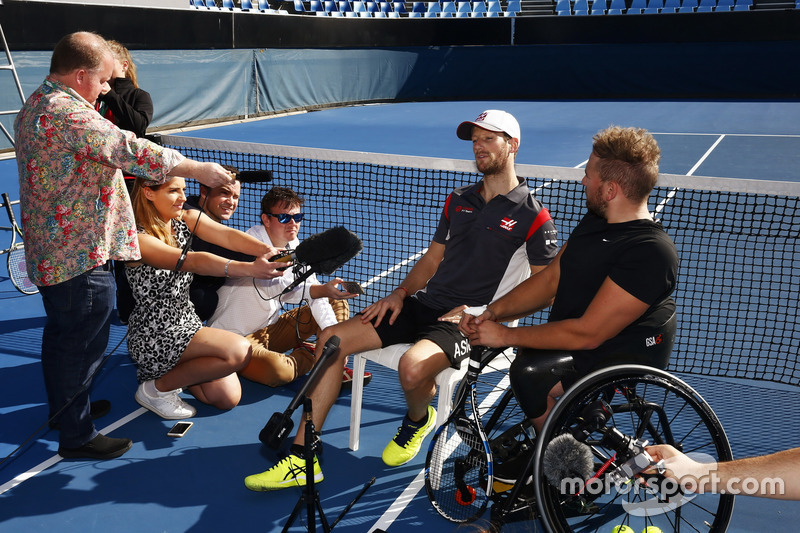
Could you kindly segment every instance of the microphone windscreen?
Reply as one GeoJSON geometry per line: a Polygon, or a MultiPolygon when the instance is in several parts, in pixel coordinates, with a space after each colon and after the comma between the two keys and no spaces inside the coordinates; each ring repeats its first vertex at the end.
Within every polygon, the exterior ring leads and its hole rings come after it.
{"type": "Polygon", "coordinates": [[[296,248],[295,253],[297,262],[306,265],[311,265],[317,273],[330,274],[360,252],[363,246],[360,239],[353,233],[342,226],[338,226],[304,239],[296,248]]]}
{"type": "Polygon", "coordinates": [[[263,183],[272,181],[273,177],[272,171],[268,170],[254,170],[250,171],[246,170],[244,171],[238,171],[236,178],[243,183],[263,183]]]}
{"type": "Polygon", "coordinates": [[[580,489],[584,482],[594,475],[593,454],[588,445],[580,442],[569,433],[565,433],[554,438],[546,447],[542,460],[543,474],[550,484],[559,489],[565,480],[571,481],[580,480],[580,489]]]}

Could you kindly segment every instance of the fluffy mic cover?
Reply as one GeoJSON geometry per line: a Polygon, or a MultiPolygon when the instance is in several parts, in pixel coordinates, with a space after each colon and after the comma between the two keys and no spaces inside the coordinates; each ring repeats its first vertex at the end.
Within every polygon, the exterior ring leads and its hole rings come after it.
{"type": "Polygon", "coordinates": [[[561,485],[563,480],[568,479],[573,480],[577,478],[584,482],[594,474],[593,455],[589,446],[576,440],[571,434],[565,433],[554,438],[547,446],[542,459],[543,473],[550,484],[558,489],[561,485]]]}
{"type": "Polygon", "coordinates": [[[360,252],[363,248],[362,242],[359,237],[342,226],[338,226],[311,236],[302,241],[293,253],[298,263],[311,266],[316,273],[327,275],[331,274],[360,252]]]}

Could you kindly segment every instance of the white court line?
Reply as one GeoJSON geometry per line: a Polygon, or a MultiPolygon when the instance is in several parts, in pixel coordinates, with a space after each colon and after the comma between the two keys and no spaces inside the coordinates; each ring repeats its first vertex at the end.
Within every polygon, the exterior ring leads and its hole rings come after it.
{"type": "Polygon", "coordinates": [[[697,169],[705,160],[723,139],[727,135],[723,134],[718,137],[718,138],[714,143],[690,170],[686,175],[689,176],[693,175],[697,169]]]}
{"type": "MultiPolygon", "coordinates": [[[[61,461],[63,458],[57,454],[27,471],[19,475],[0,486],[0,495],[61,461]]],[[[99,430],[100,433],[107,434],[133,420],[147,411],[145,408],[141,407],[139,409],[109,425],[99,430]]]]}

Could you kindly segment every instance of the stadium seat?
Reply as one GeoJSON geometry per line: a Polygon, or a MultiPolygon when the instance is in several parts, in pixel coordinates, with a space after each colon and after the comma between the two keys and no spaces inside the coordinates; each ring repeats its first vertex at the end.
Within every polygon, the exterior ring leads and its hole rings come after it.
{"type": "MultiPolygon", "coordinates": [[[[504,13],[505,16],[514,16],[521,11],[521,4],[520,0],[508,0],[507,2],[506,9],[504,13]]],[[[584,0],[585,4],[586,0],[584,0]]],[[[588,12],[588,5],[587,10],[588,12]]]]}
{"type": "Polygon", "coordinates": [[[752,4],[752,0],[735,0],[733,11],[747,11],[751,9],[752,4]]]}
{"type": "Polygon", "coordinates": [[[456,4],[456,16],[460,18],[466,18],[470,16],[472,10],[471,5],[469,1],[457,1],[456,4]]]}
{"type": "Polygon", "coordinates": [[[694,13],[698,5],[698,0],[683,0],[681,7],[678,10],[679,13],[694,13]]]}
{"type": "Polygon", "coordinates": [[[205,0],[205,4],[207,9],[214,9],[214,10],[218,9],[217,5],[215,0],[205,0]]]}
{"type": "Polygon", "coordinates": [[[415,1],[412,5],[412,9],[410,13],[409,12],[409,17],[416,18],[424,17],[426,10],[426,6],[425,2],[421,1],[415,1]]]}
{"type": "Polygon", "coordinates": [[[323,4],[323,0],[310,0],[309,11],[313,13],[318,16],[328,16],[324,9],[323,4]]]}
{"type": "Polygon", "coordinates": [[[569,16],[571,15],[571,11],[561,9],[563,10],[557,10],[556,13],[557,16],[569,16]]]}
{"type": "Polygon", "coordinates": [[[366,9],[365,2],[362,0],[354,0],[351,6],[354,14],[359,17],[369,17],[370,15],[366,9]]]}
{"type": "Polygon", "coordinates": [[[253,9],[253,6],[251,0],[241,0],[240,4],[241,6],[241,10],[244,11],[249,11],[253,9]]]}
{"type": "Polygon", "coordinates": [[[484,0],[476,0],[473,5],[471,17],[475,18],[480,17],[484,17],[487,12],[487,8],[484,0]]]}
{"type": "Polygon", "coordinates": [[[272,12],[272,10],[268,2],[268,0],[258,0],[258,8],[260,12],[272,12]]]}
{"type": "Polygon", "coordinates": [[[502,10],[499,0],[489,0],[487,4],[487,10],[486,17],[496,17],[501,16],[502,10]]]}
{"type": "Polygon", "coordinates": [[[441,12],[441,6],[438,1],[429,1],[427,7],[427,9],[424,16],[428,18],[440,16],[439,15],[441,12]]]}
{"type": "Polygon", "coordinates": [[[446,0],[442,1],[440,17],[448,17],[455,16],[456,12],[456,6],[454,1],[446,0]]]}
{"type": "Polygon", "coordinates": [[[580,14],[584,15],[588,14],[589,10],[588,1],[586,0],[575,0],[573,6],[573,14],[576,15],[580,14]]]}
{"type": "Polygon", "coordinates": [[[567,11],[571,12],[571,8],[572,8],[570,1],[571,0],[556,0],[555,10],[558,11],[567,11]]]}
{"type": "Polygon", "coordinates": [[[718,0],[717,5],[714,11],[731,11],[734,6],[734,0],[718,0]]]}
{"type": "Polygon", "coordinates": [[[393,11],[391,2],[385,1],[381,1],[379,5],[380,9],[380,12],[384,14],[383,15],[384,17],[388,17],[392,15],[393,11]]]}
{"type": "Polygon", "coordinates": [[[409,13],[406,7],[405,2],[401,1],[395,1],[393,4],[393,12],[397,14],[397,16],[409,16],[409,13]]]}
{"type": "Polygon", "coordinates": [[[590,10],[590,15],[604,15],[607,9],[607,5],[606,0],[594,0],[591,5],[590,10]]]}
{"type": "Polygon", "coordinates": [[[675,13],[680,7],[680,0],[665,0],[664,5],[661,12],[664,13],[675,13]]]}
{"type": "Polygon", "coordinates": [[[607,15],[619,15],[623,14],[623,10],[617,8],[611,9],[611,8],[607,10],[607,15]]]}
{"type": "Polygon", "coordinates": [[[191,5],[196,8],[201,9],[206,9],[206,6],[204,0],[191,0],[191,5]]]}
{"type": "Polygon", "coordinates": [[[647,6],[647,0],[631,0],[631,4],[625,14],[641,14],[647,6]]]}
{"type": "Polygon", "coordinates": [[[222,9],[233,11],[235,6],[234,5],[233,0],[222,0],[222,9]]]}
{"type": "Polygon", "coordinates": [[[663,0],[649,0],[648,4],[644,11],[645,14],[656,14],[660,13],[662,8],[663,8],[664,4],[663,0]]]}

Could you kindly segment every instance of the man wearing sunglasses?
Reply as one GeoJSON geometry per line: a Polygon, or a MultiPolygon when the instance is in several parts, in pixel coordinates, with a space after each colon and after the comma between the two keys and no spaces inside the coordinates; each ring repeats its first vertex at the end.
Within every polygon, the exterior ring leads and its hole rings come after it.
{"type": "MultiPolygon", "coordinates": [[[[399,361],[398,376],[406,399],[407,411],[395,436],[389,442],[381,455],[385,464],[398,467],[413,459],[421,448],[423,440],[434,427],[437,414],[430,403],[436,392],[435,376],[449,367],[458,367],[471,351],[469,341],[447,317],[460,313],[465,306],[486,305],[498,298],[528,277],[544,269],[558,251],[556,229],[548,212],[534,196],[526,180],[517,178],[514,165],[520,143],[520,128],[515,118],[505,111],[489,110],[482,113],[473,121],[463,122],[456,131],[458,137],[471,142],[477,170],[484,176],[478,183],[458,188],[447,198],[431,243],[425,253],[398,286],[389,295],[369,306],[358,316],[324,330],[317,343],[320,348],[333,334],[340,338],[340,361],[349,354],[401,343],[414,343],[399,361]]],[[[301,457],[305,434],[301,425],[289,454],[271,469],[245,478],[246,487],[255,491],[276,490],[305,484],[304,461],[301,457]]],[[[314,426],[320,431],[340,389],[333,363],[311,389],[314,426]]],[[[314,467],[315,482],[324,479],[316,457],[314,467]]]]}
{"type": "MultiPolygon", "coordinates": [[[[304,342],[325,328],[349,318],[349,306],[346,300],[357,295],[337,289],[342,279],[335,278],[321,285],[314,275],[288,293],[282,293],[296,278],[290,267],[282,277],[266,280],[257,280],[249,278],[229,278],[217,292],[219,302],[207,325],[241,334],[251,342],[253,349],[250,363],[238,373],[245,378],[274,387],[288,383],[308,372],[315,363],[314,345],[304,342]],[[284,304],[298,304],[305,300],[310,304],[297,306],[282,314],[284,304]]],[[[261,199],[261,223],[251,228],[246,232],[274,247],[295,249],[299,243],[298,233],[305,214],[300,211],[304,200],[289,188],[274,187],[261,199]]],[[[352,382],[352,370],[344,367],[341,380],[346,383],[352,382]]]]}

